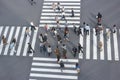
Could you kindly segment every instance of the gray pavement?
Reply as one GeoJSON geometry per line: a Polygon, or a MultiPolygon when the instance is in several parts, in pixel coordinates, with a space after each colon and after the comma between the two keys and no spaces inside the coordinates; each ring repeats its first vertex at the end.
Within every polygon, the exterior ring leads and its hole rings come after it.
{"type": "Polygon", "coordinates": [[[4,56],[0,56],[0,79],[3,80],[22,80],[20,79],[24,80],[28,80],[29,79],[29,75],[31,66],[32,58],[28,57],[16,57],[4,56]]]}

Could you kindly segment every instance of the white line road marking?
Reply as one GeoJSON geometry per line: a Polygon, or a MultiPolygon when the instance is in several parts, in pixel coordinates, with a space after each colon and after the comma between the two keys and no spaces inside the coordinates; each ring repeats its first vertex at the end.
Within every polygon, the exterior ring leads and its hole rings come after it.
{"type": "MultiPolygon", "coordinates": [[[[48,13],[50,14],[46,13],[42,13],[41,16],[56,16],[56,14],[54,13],[48,13]]],[[[71,13],[65,13],[65,16],[71,16],[71,13]]],[[[74,15],[79,17],[80,15],[80,13],[74,13],[76,14],[74,15]]],[[[62,14],[57,14],[58,16],[62,16],[62,14]]]]}
{"type": "MultiPolygon", "coordinates": [[[[70,5],[76,6],[80,6],[80,3],[76,2],[69,3],[67,2],[68,3],[63,2],[65,3],[61,2],[60,5],[63,6],[72,6],[70,5]]],[[[53,2],[44,2],[43,5],[47,5],[45,6],[50,5],[52,6],[53,2]]]]}
{"type": "MultiPolygon", "coordinates": [[[[44,19],[49,20],[47,19],[51,20],[55,20],[55,17],[42,16],[41,15],[41,19],[44,19]]],[[[66,17],[67,20],[80,20],[80,17],[66,17]]],[[[61,17],[57,17],[60,19],[61,19],[61,17]]]]}
{"type": "MultiPolygon", "coordinates": [[[[57,59],[55,58],[44,58],[34,57],[33,60],[36,61],[55,61],[56,63],[57,59]]],[[[73,62],[77,63],[78,61],[78,59],[59,59],[62,60],[64,62],[73,62]]]]}
{"type": "MultiPolygon", "coordinates": [[[[12,26],[11,30],[10,28],[10,33],[8,39],[8,43],[10,43],[12,39],[13,34],[15,27],[16,26],[12,26]]],[[[4,53],[4,55],[7,55],[9,48],[10,44],[8,45],[6,45],[4,53]]]]}
{"type": "MultiPolygon", "coordinates": [[[[52,12],[55,12],[51,9],[44,9],[41,11],[45,13],[46,12],[54,13],[52,12]]],[[[80,13],[80,10],[74,10],[74,13],[80,13]]],[[[65,10],[66,14],[68,12],[71,12],[71,10],[65,10]]]]}
{"type": "Polygon", "coordinates": [[[18,47],[16,56],[20,56],[20,54],[23,42],[25,34],[25,31],[26,27],[24,27],[23,26],[22,31],[19,44],[18,43],[19,46],[18,47]]]}
{"type": "Polygon", "coordinates": [[[97,60],[95,59],[97,59],[97,39],[95,31],[95,27],[93,30],[93,59],[97,60]]]}
{"type": "MultiPolygon", "coordinates": [[[[33,51],[35,47],[35,43],[37,38],[38,27],[36,27],[36,32],[34,32],[34,33],[31,46],[33,47],[33,51]]],[[[33,53],[29,55],[29,56],[33,56],[33,53]]]]}
{"type": "Polygon", "coordinates": [[[89,31],[89,35],[86,35],[86,59],[90,59],[90,29],[89,31]]]}
{"type": "MultiPolygon", "coordinates": [[[[57,27],[57,25],[55,24],[49,24],[48,23],[49,27],[54,27],[52,26],[57,27]]],[[[39,27],[44,27],[46,25],[44,24],[40,24],[39,27]]],[[[70,26],[68,23],[68,27],[72,28],[73,27],[72,23],[70,26]]],[[[60,25],[60,27],[65,27],[65,25],[60,25]]],[[[79,27],[79,24],[76,24],[76,27],[79,27]]]]}
{"type": "MultiPolygon", "coordinates": [[[[56,73],[54,72],[58,73],[62,73],[61,72],[61,69],[54,69],[42,68],[31,68],[31,71],[42,72],[49,72],[56,73]]],[[[67,70],[65,68],[62,72],[64,73],[68,73],[75,74],[77,73],[76,69],[74,70],[67,70]]]]}
{"type": "MultiPolygon", "coordinates": [[[[28,44],[30,41],[30,37],[28,36],[27,35],[26,40],[23,52],[23,56],[27,56],[28,44]]],[[[29,34],[31,35],[31,30],[29,34]]],[[[29,29],[30,31],[30,28],[29,29]]]]}
{"type": "Polygon", "coordinates": [[[100,36],[100,40],[102,43],[102,51],[100,51],[100,59],[103,60],[104,60],[104,40],[103,35],[103,31],[101,31],[100,36]]]}
{"type": "MultiPolygon", "coordinates": [[[[107,57],[108,55],[107,59],[109,60],[112,60],[111,51],[111,35],[109,35],[109,39],[107,39],[107,57]]],[[[108,30],[110,29],[106,29],[106,32],[110,31],[108,30]]],[[[106,37],[107,37],[107,36],[106,35],[106,37]]]]}
{"type": "MultiPolygon", "coordinates": [[[[60,67],[60,65],[56,63],[46,63],[38,62],[34,62],[33,61],[32,66],[41,66],[54,67],[60,67]]],[[[75,68],[75,64],[65,64],[65,67],[68,68],[75,68]]]]}
{"type": "Polygon", "coordinates": [[[76,76],[70,76],[68,75],[64,76],[66,75],[61,75],[49,74],[44,74],[34,73],[30,73],[30,77],[41,77],[52,78],[56,78],[67,79],[71,80],[72,79],[77,80],[79,78],[76,76]]]}
{"type": "Polygon", "coordinates": [[[113,34],[114,47],[114,51],[115,55],[114,54],[115,58],[115,61],[119,61],[119,57],[118,46],[117,33],[118,32],[114,33],[113,34]]]}
{"type": "MultiPolygon", "coordinates": [[[[5,30],[3,35],[6,37],[9,29],[9,26],[7,26],[6,25],[5,30]]],[[[0,49],[0,54],[1,54],[3,46],[3,44],[0,49]]],[[[7,40],[7,42],[8,42],[8,41],[7,40]]],[[[7,45],[8,45],[8,44],[7,43],[7,45]]]]}
{"type": "Polygon", "coordinates": [[[15,38],[16,39],[16,43],[10,54],[11,56],[14,55],[14,51],[16,46],[19,34],[20,28],[22,27],[18,26],[16,31],[14,39],[15,38]]]}
{"type": "MultiPolygon", "coordinates": [[[[75,9],[80,9],[80,6],[64,6],[65,10],[66,8],[70,9],[72,8],[75,9]]],[[[45,8],[52,8],[52,6],[50,5],[46,5],[48,6],[43,6],[43,10],[45,8]]]]}

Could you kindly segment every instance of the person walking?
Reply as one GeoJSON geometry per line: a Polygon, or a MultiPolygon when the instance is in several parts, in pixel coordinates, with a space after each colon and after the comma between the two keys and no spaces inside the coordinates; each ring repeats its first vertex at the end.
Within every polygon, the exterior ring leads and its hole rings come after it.
{"type": "Polygon", "coordinates": [[[77,73],[80,73],[80,67],[78,63],[75,64],[75,68],[77,71],[77,73]]]}
{"type": "Polygon", "coordinates": [[[84,21],[83,23],[84,33],[86,33],[86,29],[85,26],[86,28],[86,23],[84,21]]]}
{"type": "Polygon", "coordinates": [[[43,44],[43,52],[46,57],[47,54],[47,48],[45,44],[43,44]]]}
{"type": "Polygon", "coordinates": [[[55,54],[57,58],[57,63],[59,63],[60,59],[60,51],[58,47],[58,45],[57,45],[55,50],[54,51],[55,54]]]}
{"type": "Polygon", "coordinates": [[[28,49],[27,53],[35,53],[35,52],[30,43],[28,43],[28,49]]]}
{"type": "Polygon", "coordinates": [[[114,34],[117,30],[115,23],[113,26],[113,32],[114,34]]]}
{"type": "Polygon", "coordinates": [[[73,27],[75,35],[77,32],[77,28],[75,24],[76,23],[73,23],[73,27]]]}
{"type": "Polygon", "coordinates": [[[98,23],[102,23],[101,22],[102,15],[99,11],[96,17],[98,22],[98,23]]]}
{"type": "Polygon", "coordinates": [[[63,58],[67,59],[66,53],[67,55],[67,49],[65,44],[63,44],[62,47],[63,58]]]}
{"type": "Polygon", "coordinates": [[[57,38],[58,44],[62,43],[62,39],[60,35],[58,34],[57,33],[57,38]]]}
{"type": "Polygon", "coordinates": [[[62,12],[62,17],[61,18],[62,20],[66,20],[65,16],[65,12],[62,12]]]}
{"type": "Polygon", "coordinates": [[[49,57],[52,53],[52,49],[50,45],[48,45],[47,49],[48,55],[49,57]]]}
{"type": "Polygon", "coordinates": [[[54,11],[54,13],[56,9],[56,5],[53,1],[52,8],[54,11]]]}
{"type": "Polygon", "coordinates": [[[56,6],[58,11],[60,12],[61,10],[60,1],[59,3],[58,1],[56,6]]]}
{"type": "Polygon", "coordinates": [[[60,64],[60,67],[62,73],[63,71],[64,66],[65,68],[63,61],[61,60],[59,64],[60,64]]]}
{"type": "Polygon", "coordinates": [[[64,40],[67,41],[65,40],[69,41],[69,31],[68,27],[65,27],[64,32],[64,40]]]}
{"type": "Polygon", "coordinates": [[[29,36],[30,37],[29,31],[30,32],[29,28],[26,27],[25,33],[26,37],[29,36]]]}
{"type": "Polygon", "coordinates": [[[96,37],[99,33],[99,29],[98,26],[96,28],[95,26],[96,37]]]}
{"type": "Polygon", "coordinates": [[[90,26],[88,24],[85,26],[86,34],[87,35],[89,35],[90,26]]]}
{"type": "Polygon", "coordinates": [[[54,26],[53,28],[52,26],[51,30],[53,37],[56,37],[57,33],[57,31],[54,26]]]}
{"type": "Polygon", "coordinates": [[[14,37],[10,44],[10,51],[14,50],[13,51],[15,54],[16,52],[15,48],[16,40],[14,37]]]}
{"type": "Polygon", "coordinates": [[[39,36],[40,43],[43,43],[44,42],[44,38],[42,34],[42,32],[39,36]]]}
{"type": "Polygon", "coordinates": [[[43,50],[43,44],[44,46],[43,42],[40,42],[40,51],[42,54],[43,50]]]}
{"type": "Polygon", "coordinates": [[[83,37],[82,31],[80,27],[80,25],[77,31],[77,34],[79,37],[80,33],[83,37]]]}
{"type": "Polygon", "coordinates": [[[46,23],[44,27],[46,34],[48,32],[49,28],[48,24],[46,23]]]}
{"type": "Polygon", "coordinates": [[[46,32],[43,37],[43,41],[45,45],[46,44],[48,43],[48,37],[46,36],[48,36],[46,32]]]}
{"type": "Polygon", "coordinates": [[[6,45],[7,43],[7,41],[4,35],[2,37],[2,41],[3,45],[6,45]]]}
{"type": "Polygon", "coordinates": [[[101,52],[102,50],[103,44],[100,40],[99,43],[98,47],[101,52]]]}
{"type": "Polygon", "coordinates": [[[73,56],[76,57],[77,52],[77,48],[75,47],[73,47],[72,50],[73,56]]]}
{"type": "Polygon", "coordinates": [[[84,53],[83,50],[83,48],[79,42],[78,45],[78,52],[79,54],[81,50],[82,53],[84,53]]]}
{"type": "Polygon", "coordinates": [[[71,17],[74,17],[74,11],[72,7],[71,12],[71,17]]]}
{"type": "Polygon", "coordinates": [[[36,30],[35,26],[33,22],[30,23],[31,27],[31,31],[32,31],[36,30]]]}

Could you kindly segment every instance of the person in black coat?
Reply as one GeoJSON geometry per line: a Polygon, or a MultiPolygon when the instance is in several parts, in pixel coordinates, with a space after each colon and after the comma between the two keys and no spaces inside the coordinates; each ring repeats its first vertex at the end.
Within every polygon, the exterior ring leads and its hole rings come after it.
{"type": "Polygon", "coordinates": [[[26,52],[30,53],[34,52],[33,53],[35,52],[30,43],[28,43],[28,51],[26,52]]]}
{"type": "Polygon", "coordinates": [[[76,57],[77,52],[77,48],[75,47],[72,48],[73,56],[76,57]]]}
{"type": "Polygon", "coordinates": [[[83,54],[83,48],[79,42],[78,45],[78,53],[80,53],[80,50],[83,54]]]}
{"type": "Polygon", "coordinates": [[[62,72],[63,67],[64,69],[64,64],[62,60],[61,60],[59,64],[60,64],[61,72],[62,72]]]}
{"type": "Polygon", "coordinates": [[[74,17],[74,11],[72,7],[71,11],[71,15],[72,13],[71,17],[74,17]]]}

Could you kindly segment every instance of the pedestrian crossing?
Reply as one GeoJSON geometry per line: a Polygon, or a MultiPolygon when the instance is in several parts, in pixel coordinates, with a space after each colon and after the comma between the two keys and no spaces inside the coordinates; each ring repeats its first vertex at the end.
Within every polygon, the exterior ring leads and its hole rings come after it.
{"type": "MultiPolygon", "coordinates": [[[[84,49],[84,53],[81,53],[80,51],[79,55],[79,59],[84,59],[89,60],[93,59],[94,60],[102,60],[115,61],[119,61],[120,59],[120,53],[119,55],[120,49],[119,51],[120,45],[120,36],[119,32],[120,34],[120,29],[118,29],[116,33],[112,33],[112,31],[109,36],[109,39],[107,39],[106,32],[108,32],[109,29],[107,28],[102,31],[101,31],[100,35],[96,36],[95,28],[91,29],[91,30],[89,35],[83,35],[85,36],[80,35],[80,37],[79,41],[81,45],[82,45],[84,49]],[[98,45],[99,47],[99,41],[103,42],[102,43],[102,51],[100,51],[98,45]]],[[[83,31],[83,27],[82,29],[82,33],[84,33],[83,31]]]]}
{"type": "Polygon", "coordinates": [[[28,80],[38,80],[42,78],[45,80],[48,78],[50,79],[51,78],[53,80],[77,80],[78,78],[77,74],[78,74],[75,68],[75,63],[78,63],[78,59],[60,59],[64,62],[65,66],[65,69],[64,67],[61,73],[60,65],[57,63],[57,59],[55,58],[49,58],[37,57],[33,57],[33,59],[30,75],[30,79],[28,80]]]}
{"type": "MultiPolygon", "coordinates": [[[[20,56],[33,56],[33,53],[29,54],[27,53],[28,45],[29,41],[31,44],[33,49],[34,49],[37,35],[38,29],[37,27],[36,30],[37,31],[31,32],[30,30],[30,35],[32,35],[30,37],[25,35],[25,32],[26,26],[23,27],[19,26],[15,27],[17,26],[0,26],[0,34],[1,38],[0,43],[0,55],[4,55],[15,56],[13,55],[20,56]],[[12,50],[10,50],[10,44],[13,38],[17,39],[16,40],[16,43],[12,50]],[[6,45],[3,44],[2,37],[4,35],[6,37],[7,43],[6,45]]],[[[30,27],[28,28],[30,29],[30,27]]]]}
{"type": "Polygon", "coordinates": [[[65,27],[66,22],[63,20],[61,20],[62,14],[62,13],[57,11],[57,9],[54,11],[52,7],[52,5],[54,2],[57,6],[57,2],[60,2],[60,8],[62,9],[63,6],[65,10],[64,9],[65,13],[65,17],[67,21],[68,25],[68,27],[73,27],[73,23],[75,23],[77,27],[78,25],[79,27],[80,21],[80,7],[81,9],[80,4],[81,6],[80,1],[82,0],[44,0],[43,7],[40,20],[40,25],[38,26],[43,27],[44,27],[46,23],[47,23],[49,27],[54,27],[52,26],[56,27],[57,26],[55,18],[56,14],[57,15],[59,20],[60,26],[61,27],[65,27]],[[73,8],[75,16],[73,17],[71,17],[71,9],[73,8]]]}

